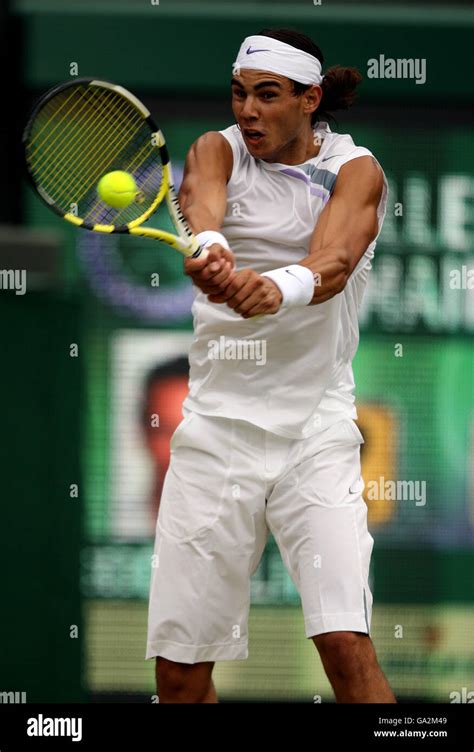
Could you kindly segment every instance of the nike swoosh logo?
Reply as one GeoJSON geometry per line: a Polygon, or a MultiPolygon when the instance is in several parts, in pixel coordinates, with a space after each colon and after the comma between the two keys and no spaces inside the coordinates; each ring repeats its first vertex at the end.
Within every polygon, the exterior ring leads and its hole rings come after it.
{"type": "Polygon", "coordinates": [[[327,157],[321,160],[321,162],[327,161],[327,160],[340,156],[344,156],[342,155],[333,155],[328,157],[327,157]]]}
{"type": "Polygon", "coordinates": [[[270,51],[267,49],[254,49],[252,50],[250,46],[246,51],[246,53],[247,55],[257,53],[255,52],[270,51]]]}
{"type": "MultiPolygon", "coordinates": [[[[297,276],[287,269],[285,269],[286,273],[287,273],[292,276],[300,282],[302,282],[301,281],[297,276]]],[[[315,275],[313,273],[313,278],[316,279],[315,275]]]]}

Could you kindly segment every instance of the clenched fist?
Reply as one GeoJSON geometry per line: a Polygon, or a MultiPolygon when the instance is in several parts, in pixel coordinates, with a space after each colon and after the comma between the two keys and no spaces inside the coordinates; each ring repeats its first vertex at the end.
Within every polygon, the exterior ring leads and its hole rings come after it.
{"type": "Polygon", "coordinates": [[[235,259],[232,251],[226,249],[219,244],[215,243],[209,247],[207,256],[194,259],[190,258],[186,258],[184,264],[184,270],[186,274],[190,276],[194,283],[200,290],[208,295],[211,295],[223,293],[236,274],[235,270],[235,259]]]}
{"type": "Polygon", "coordinates": [[[282,300],[282,294],[278,286],[270,279],[259,274],[251,269],[244,269],[233,273],[232,279],[226,281],[225,290],[219,293],[210,293],[207,298],[214,303],[225,303],[244,318],[265,314],[274,314],[279,311],[282,300]]]}

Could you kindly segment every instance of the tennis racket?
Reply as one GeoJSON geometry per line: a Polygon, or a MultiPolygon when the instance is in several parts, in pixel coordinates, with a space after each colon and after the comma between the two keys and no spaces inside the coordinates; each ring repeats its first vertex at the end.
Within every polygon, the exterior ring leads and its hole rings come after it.
{"type": "Polygon", "coordinates": [[[158,240],[188,256],[197,257],[205,253],[189,227],[180,209],[173,183],[171,164],[163,133],[157,126],[146,107],[131,93],[122,87],[105,81],[88,78],[81,78],[61,84],[48,91],[35,105],[23,135],[24,152],[29,179],[37,193],[50,209],[75,226],[101,233],[123,233],[158,240]],[[114,209],[100,198],[97,191],[98,181],[112,171],[124,171],[134,178],[137,189],[134,201],[124,208],[114,209]],[[142,226],[160,206],[164,198],[177,234],[142,226]]]}

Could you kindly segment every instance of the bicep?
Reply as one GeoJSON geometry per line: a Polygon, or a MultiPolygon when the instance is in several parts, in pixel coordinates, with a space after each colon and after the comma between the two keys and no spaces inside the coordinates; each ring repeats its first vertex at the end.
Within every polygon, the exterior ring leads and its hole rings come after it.
{"type": "Polygon", "coordinates": [[[345,250],[349,257],[350,270],[353,270],[369,245],[378,234],[378,221],[377,210],[383,189],[383,173],[377,162],[370,155],[354,159],[342,166],[332,195],[319,218],[311,238],[309,253],[316,254],[319,250],[332,248],[345,250]]]}

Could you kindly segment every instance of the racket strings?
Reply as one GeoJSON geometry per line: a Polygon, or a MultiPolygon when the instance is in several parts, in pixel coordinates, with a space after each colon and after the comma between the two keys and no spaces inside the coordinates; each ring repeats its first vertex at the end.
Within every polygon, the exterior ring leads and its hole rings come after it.
{"type": "MultiPolygon", "coordinates": [[[[150,156],[150,150],[154,149],[151,143],[145,142],[139,152],[134,153],[131,160],[123,169],[127,172],[134,175],[136,182],[140,187],[139,191],[141,195],[151,191],[155,196],[159,189],[161,182],[161,170],[158,184],[157,182],[156,170],[146,172],[146,168],[140,169],[145,163],[150,156]]],[[[97,199],[95,205],[91,208],[90,213],[91,221],[98,221],[102,214],[103,209],[101,200],[97,199]],[[101,212],[97,217],[97,211],[101,212]]],[[[128,222],[126,208],[119,211],[116,217],[116,221],[119,220],[122,224],[128,222]]],[[[151,133],[149,135],[151,140],[151,133]]]]}
{"type": "MultiPolygon", "coordinates": [[[[114,134],[110,134],[110,129],[104,129],[100,132],[101,124],[95,116],[95,121],[90,117],[91,128],[87,121],[74,118],[69,128],[64,128],[64,134],[63,143],[59,144],[54,153],[44,154],[42,166],[46,165],[46,172],[42,174],[43,186],[47,192],[52,182],[64,175],[64,186],[70,195],[76,188],[80,191],[82,182],[89,180],[91,167],[94,163],[100,175],[100,167],[97,163],[97,155],[106,145],[107,149],[105,153],[108,158],[111,154],[111,150],[126,142],[128,135],[125,129],[114,134]],[[67,178],[72,177],[64,170],[64,166],[68,166],[73,174],[73,184],[67,182],[67,178]],[[63,172],[58,175],[57,171],[62,168],[63,172]]],[[[141,126],[142,120],[137,112],[135,120],[137,127],[141,126]]],[[[129,122],[130,128],[134,122],[129,122]]],[[[58,190],[60,193],[60,187],[58,183],[58,190]]],[[[120,115],[120,112],[113,115],[120,115]]]]}
{"type": "MultiPolygon", "coordinates": [[[[64,123],[65,115],[61,118],[63,125],[61,141],[56,140],[54,150],[51,143],[39,154],[40,158],[37,162],[41,183],[45,191],[50,194],[54,185],[56,194],[55,199],[62,204],[65,193],[76,203],[82,196],[74,196],[75,192],[83,190],[83,182],[89,183],[93,177],[90,173],[91,167],[95,165],[94,171],[99,177],[112,150],[124,144],[129,136],[124,122],[116,133],[111,133],[111,128],[103,128],[103,124],[110,118],[119,124],[122,113],[120,109],[112,107],[112,103],[107,98],[108,92],[98,101],[93,102],[93,108],[86,106],[91,103],[86,101],[78,111],[74,111],[75,103],[70,108],[68,121],[64,123]],[[101,162],[96,159],[103,149],[104,155],[101,162]],[[78,117],[84,110],[85,118],[78,117]]],[[[51,112],[46,112],[46,117],[54,123],[55,109],[51,106],[51,112]]],[[[136,111],[134,115],[136,125],[138,126],[144,121],[136,111]]],[[[126,101],[121,101],[122,110],[128,109],[126,101]]]]}
{"type": "Polygon", "coordinates": [[[55,146],[55,151],[58,152],[58,138],[70,136],[71,127],[80,124],[80,116],[82,112],[88,113],[87,107],[88,103],[87,92],[78,88],[74,88],[72,93],[61,92],[46,103],[36,117],[35,126],[37,132],[31,136],[29,143],[30,158],[34,159],[39,154],[44,158],[48,158],[48,154],[55,146]],[[40,135],[44,138],[39,141],[40,135]],[[62,129],[61,125],[67,127],[62,129]]]}
{"type": "MultiPolygon", "coordinates": [[[[74,202],[79,202],[89,189],[92,181],[96,182],[104,173],[109,172],[108,165],[113,160],[118,158],[123,147],[136,132],[125,130],[112,134],[106,131],[89,148],[88,137],[85,137],[85,145],[84,157],[76,163],[71,181],[63,181],[62,191],[59,191],[58,198],[63,201],[67,196],[74,195],[74,202]],[[100,154],[101,158],[96,157],[100,154]]],[[[142,123],[138,123],[139,128],[142,123]]]]}
{"type": "MultiPolygon", "coordinates": [[[[154,200],[160,189],[163,175],[161,162],[157,162],[157,150],[151,140],[152,135],[150,131],[140,135],[144,137],[141,145],[138,137],[129,149],[129,154],[122,154],[122,169],[134,176],[141,199],[139,216],[143,211],[143,206],[146,199],[150,197],[154,200]]],[[[95,194],[94,196],[96,200],[90,208],[87,220],[94,223],[107,222],[111,211],[115,211],[115,223],[126,224],[137,217],[135,204],[120,210],[110,210],[95,194]]],[[[150,204],[147,199],[146,206],[150,204]]]]}
{"type": "MultiPolygon", "coordinates": [[[[56,116],[62,115],[62,117],[57,120],[55,127],[46,133],[46,138],[50,137],[59,128],[67,113],[63,113],[63,110],[74,96],[76,92],[73,90],[67,97],[63,97],[63,100],[55,111],[51,102],[47,102],[42,112],[47,113],[50,111],[56,116]]],[[[38,145],[39,139],[49,125],[49,119],[47,118],[42,118],[45,122],[38,121],[36,123],[38,130],[34,135],[30,137],[29,144],[30,156],[33,160],[40,149],[43,155],[46,153],[43,142],[38,145]],[[36,144],[36,149],[32,148],[34,144],[36,144]]]]}
{"type": "Polygon", "coordinates": [[[140,217],[151,205],[160,191],[163,174],[158,148],[153,144],[151,128],[138,110],[120,94],[112,90],[96,86],[76,85],[72,91],[65,89],[46,103],[36,117],[27,146],[27,158],[32,176],[39,187],[62,212],[70,212],[73,204],[76,208],[75,214],[88,223],[125,224],[140,217]],[[98,198],[96,190],[99,179],[105,174],[114,170],[123,170],[133,175],[139,191],[140,203],[134,202],[124,209],[113,209],[98,198]]]}
{"type": "MultiPolygon", "coordinates": [[[[85,102],[78,110],[75,106],[78,100],[78,96],[66,113],[62,112],[58,123],[54,121],[58,111],[62,111],[62,104],[58,108],[56,102],[49,102],[44,109],[42,116],[46,121],[46,125],[53,125],[46,134],[42,142],[34,152],[29,152],[29,161],[35,168],[44,190],[51,194],[53,186],[58,200],[62,184],[66,185],[72,194],[70,173],[74,172],[76,176],[81,165],[80,154],[91,157],[91,149],[82,149],[87,138],[92,145],[94,133],[84,127],[88,113],[85,102]],[[58,131],[59,125],[63,126],[58,135],[51,141],[50,136],[58,131]],[[80,116],[84,111],[86,118],[80,116]]],[[[40,131],[44,133],[45,127],[43,126],[40,131]]]]}

